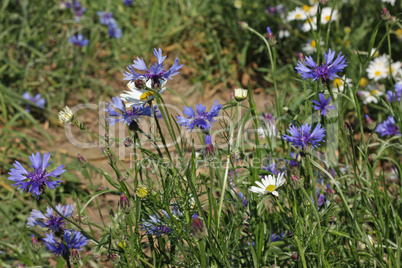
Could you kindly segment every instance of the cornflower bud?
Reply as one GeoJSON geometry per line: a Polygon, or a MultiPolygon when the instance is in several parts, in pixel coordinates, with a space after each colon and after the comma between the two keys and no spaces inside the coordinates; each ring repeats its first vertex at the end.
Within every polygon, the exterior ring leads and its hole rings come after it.
{"type": "Polygon", "coordinates": [[[270,27],[267,27],[267,36],[269,45],[273,46],[274,45],[275,45],[277,41],[276,40],[275,36],[272,33],[270,27]]]}
{"type": "Polygon", "coordinates": [[[306,60],[305,59],[303,53],[300,52],[298,56],[298,60],[302,62],[306,60]]]}
{"type": "Polygon", "coordinates": [[[207,231],[204,224],[198,216],[197,214],[193,214],[192,224],[191,227],[191,231],[194,237],[198,239],[202,239],[203,237],[207,235],[207,231]]]}
{"type": "Polygon", "coordinates": [[[238,22],[239,26],[243,29],[247,29],[249,27],[248,24],[249,23],[244,22],[240,22],[242,21],[238,22]]]}
{"type": "Polygon", "coordinates": [[[100,254],[98,253],[93,253],[92,256],[94,261],[97,262],[98,262],[100,258],[100,254]]]}
{"type": "Polygon", "coordinates": [[[82,168],[85,168],[87,166],[87,162],[84,157],[79,154],[78,155],[78,160],[82,168]]]}
{"type": "Polygon", "coordinates": [[[146,80],[142,79],[138,79],[134,81],[134,84],[136,88],[140,90],[144,90],[146,87],[146,80]]]}
{"type": "Polygon", "coordinates": [[[127,147],[131,147],[132,143],[133,145],[133,141],[130,137],[126,137],[128,138],[125,138],[124,142],[124,146],[127,147]]]}
{"type": "Polygon", "coordinates": [[[42,245],[41,244],[35,237],[32,233],[31,238],[31,244],[33,251],[38,252],[40,249],[42,245]]]}
{"type": "Polygon", "coordinates": [[[81,259],[80,256],[80,255],[77,249],[71,249],[70,253],[70,257],[71,261],[75,264],[79,263],[80,259],[81,259]]]}
{"type": "Polygon", "coordinates": [[[120,200],[119,202],[121,210],[125,213],[129,213],[131,209],[132,205],[131,201],[128,199],[124,193],[121,193],[120,200]]]}
{"type": "Polygon", "coordinates": [[[115,264],[118,264],[120,261],[121,257],[116,253],[112,253],[111,255],[110,253],[110,257],[109,255],[111,261],[115,264]]]}
{"type": "Polygon", "coordinates": [[[390,12],[388,11],[386,7],[385,6],[382,10],[381,14],[381,18],[384,20],[389,20],[391,16],[390,17],[390,12]]]}
{"type": "Polygon", "coordinates": [[[297,189],[302,188],[303,184],[303,180],[299,177],[293,174],[292,173],[291,178],[292,182],[294,186],[294,189],[297,189]]]}

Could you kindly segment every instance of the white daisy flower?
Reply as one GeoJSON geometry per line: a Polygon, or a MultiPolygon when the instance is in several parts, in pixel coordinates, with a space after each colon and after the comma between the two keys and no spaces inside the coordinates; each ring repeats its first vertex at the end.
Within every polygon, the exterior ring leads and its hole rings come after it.
{"type": "Polygon", "coordinates": [[[292,11],[289,12],[287,16],[287,21],[299,20],[303,20],[307,19],[307,15],[305,11],[300,7],[296,7],[296,9],[292,11]]]}
{"type": "MultiPolygon", "coordinates": [[[[128,102],[125,104],[129,107],[133,105],[145,104],[146,103],[151,100],[155,97],[155,93],[151,91],[150,91],[146,88],[152,88],[152,81],[150,78],[145,84],[145,86],[136,85],[137,80],[133,82],[129,82],[127,85],[130,90],[131,91],[123,91],[127,93],[125,93],[120,95],[121,99],[126,102],[128,102]]],[[[166,90],[165,83],[166,85],[166,80],[161,79],[159,94],[161,94],[166,90]]]]}
{"type": "Polygon", "coordinates": [[[383,79],[387,77],[387,64],[382,61],[382,57],[378,57],[369,63],[369,65],[366,70],[368,78],[377,81],[381,79],[383,79]]]}
{"type": "Polygon", "coordinates": [[[315,17],[309,17],[311,18],[307,18],[307,20],[303,23],[302,28],[301,26],[302,31],[307,32],[309,32],[311,29],[312,26],[313,30],[316,30],[317,28],[317,18],[315,17]],[[311,22],[311,27],[310,25],[311,22]]]}
{"type": "Polygon", "coordinates": [[[260,196],[265,195],[269,193],[271,193],[276,196],[278,196],[279,195],[277,191],[275,191],[275,189],[283,185],[286,181],[283,177],[284,173],[280,173],[277,177],[270,175],[264,176],[264,178],[262,178],[261,182],[257,181],[256,180],[256,184],[260,187],[252,186],[250,189],[251,192],[256,193],[260,196]]]}
{"type": "Polygon", "coordinates": [[[359,95],[362,99],[363,104],[368,105],[366,104],[373,103],[378,103],[378,98],[384,94],[383,92],[376,89],[372,89],[374,90],[364,91],[359,91],[358,93],[359,95]]]}
{"type": "Polygon", "coordinates": [[[235,0],[234,3],[234,7],[238,9],[240,9],[242,6],[242,1],[240,0],[235,0]]]}
{"type": "Polygon", "coordinates": [[[372,48],[371,51],[370,55],[372,58],[380,56],[379,55],[379,51],[377,50],[376,52],[376,48],[372,48]]]}
{"type": "Polygon", "coordinates": [[[395,4],[395,0],[382,0],[382,2],[386,3],[390,3],[393,7],[395,4]]]}
{"type": "MultiPolygon", "coordinates": [[[[392,76],[395,78],[402,75],[401,61],[400,63],[399,61],[397,62],[391,63],[391,68],[392,76]]],[[[387,74],[389,77],[389,68],[387,68],[387,74]]]]}
{"type": "Polygon", "coordinates": [[[302,8],[308,16],[313,17],[317,14],[317,11],[318,3],[315,4],[311,6],[307,5],[304,5],[302,8]]]}
{"type": "Polygon", "coordinates": [[[284,29],[282,31],[282,28],[279,32],[278,36],[280,40],[281,39],[286,38],[290,36],[290,34],[288,30],[284,29]]]}
{"type": "Polygon", "coordinates": [[[59,111],[58,116],[59,119],[62,123],[66,124],[72,121],[74,117],[74,114],[71,109],[67,106],[63,109],[64,110],[59,111]]]}
{"type": "Polygon", "coordinates": [[[335,92],[343,92],[345,84],[349,87],[353,86],[352,85],[352,79],[348,78],[347,79],[345,75],[344,76],[336,78],[333,81],[333,91],[335,92]],[[338,90],[339,87],[339,91],[338,90]]]}
{"type": "Polygon", "coordinates": [[[338,11],[333,9],[332,16],[331,18],[331,11],[332,9],[330,7],[326,7],[322,9],[321,18],[321,22],[322,24],[326,24],[330,22],[330,21],[334,21],[338,19],[338,11]]]}
{"type": "MultiPolygon", "coordinates": [[[[302,47],[302,50],[308,54],[313,54],[311,53],[317,52],[316,40],[312,40],[308,42],[302,47]]],[[[324,42],[322,41],[320,41],[320,46],[323,46],[324,44],[324,42]]]]}

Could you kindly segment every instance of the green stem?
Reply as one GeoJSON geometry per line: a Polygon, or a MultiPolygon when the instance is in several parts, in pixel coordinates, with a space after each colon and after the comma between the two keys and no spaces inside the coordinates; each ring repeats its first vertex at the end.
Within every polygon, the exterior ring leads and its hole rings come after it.
{"type": "Polygon", "coordinates": [[[224,179],[222,187],[221,196],[218,212],[217,223],[217,236],[219,231],[220,220],[223,203],[224,197],[226,192],[226,188],[228,176],[230,161],[232,147],[234,132],[234,126],[235,125],[231,124],[230,131],[230,137],[228,146],[227,157],[227,166],[226,164],[224,179]]]}
{"type": "Polygon", "coordinates": [[[302,248],[299,240],[297,236],[295,235],[294,237],[299,250],[300,255],[302,260],[302,263],[304,268],[307,268],[306,260],[305,259],[304,252],[303,248],[302,248]]]}

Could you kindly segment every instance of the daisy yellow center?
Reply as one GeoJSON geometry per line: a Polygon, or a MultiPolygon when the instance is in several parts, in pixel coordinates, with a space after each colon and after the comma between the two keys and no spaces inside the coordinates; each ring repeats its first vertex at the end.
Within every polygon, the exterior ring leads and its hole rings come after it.
{"type": "Polygon", "coordinates": [[[310,44],[312,47],[316,47],[316,41],[314,40],[312,40],[310,44]]]}
{"type": "Polygon", "coordinates": [[[302,18],[301,17],[301,15],[300,14],[296,14],[295,18],[296,17],[298,19],[302,18]]]}
{"type": "Polygon", "coordinates": [[[375,76],[377,76],[381,75],[381,72],[380,71],[376,71],[375,74],[375,76]]]}
{"type": "Polygon", "coordinates": [[[327,15],[325,18],[326,21],[329,21],[330,19],[330,15],[327,15]]]}
{"type": "MultiPolygon", "coordinates": [[[[395,68],[391,67],[391,71],[393,74],[394,70],[394,69],[395,68]]],[[[389,68],[387,71],[387,74],[389,74],[389,68]]]]}
{"type": "Polygon", "coordinates": [[[368,84],[368,80],[366,78],[362,78],[360,82],[360,86],[363,87],[367,86],[368,84]]]}
{"type": "Polygon", "coordinates": [[[335,78],[333,83],[335,87],[339,87],[343,85],[343,81],[339,78],[335,78]]]}
{"type": "Polygon", "coordinates": [[[149,100],[149,97],[153,97],[155,94],[156,93],[149,91],[144,92],[140,97],[140,100],[147,101],[149,100]]]}
{"type": "Polygon", "coordinates": [[[269,185],[268,188],[267,186],[265,190],[271,192],[273,192],[276,186],[274,185],[269,185]]]}
{"type": "Polygon", "coordinates": [[[305,12],[308,12],[310,10],[310,6],[306,5],[305,5],[302,7],[305,12]]]}
{"type": "Polygon", "coordinates": [[[396,34],[398,38],[402,37],[402,29],[397,29],[396,32],[396,34]]]}
{"type": "Polygon", "coordinates": [[[370,96],[374,96],[378,94],[378,91],[377,90],[373,90],[370,92],[370,96]]]}

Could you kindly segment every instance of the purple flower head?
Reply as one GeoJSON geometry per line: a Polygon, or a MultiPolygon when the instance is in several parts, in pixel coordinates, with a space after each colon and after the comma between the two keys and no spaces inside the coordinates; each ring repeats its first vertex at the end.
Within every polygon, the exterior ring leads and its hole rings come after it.
{"type": "Polygon", "coordinates": [[[122,32],[121,27],[120,29],[116,23],[112,24],[109,24],[108,33],[111,38],[115,38],[120,39],[122,36],[122,32]]]}
{"type": "Polygon", "coordinates": [[[321,111],[321,115],[322,115],[326,116],[330,109],[335,109],[335,105],[329,105],[330,101],[331,101],[331,97],[328,97],[328,99],[325,99],[324,94],[320,93],[322,94],[319,94],[319,101],[315,100],[313,100],[313,103],[317,105],[313,105],[315,111],[316,110],[321,111]]]}
{"type": "Polygon", "coordinates": [[[294,158],[292,159],[288,162],[291,167],[295,167],[299,166],[299,162],[297,160],[299,156],[299,153],[297,153],[291,152],[290,155],[291,158],[294,158]]]}
{"type": "Polygon", "coordinates": [[[125,71],[124,76],[125,76],[124,80],[129,80],[133,82],[139,79],[152,80],[152,84],[161,84],[160,80],[165,80],[172,79],[173,76],[179,73],[178,70],[184,65],[179,65],[179,60],[180,59],[176,58],[174,64],[169,70],[165,71],[164,61],[167,56],[162,56],[162,51],[159,47],[159,50],[154,49],[154,54],[157,58],[157,62],[156,62],[148,68],[142,58],[141,59],[137,57],[137,60],[134,60],[134,64],[127,66],[127,71],[125,71]],[[138,73],[135,69],[146,72],[143,74],[138,73]]]}
{"type": "Polygon", "coordinates": [[[123,4],[125,4],[127,6],[131,6],[134,0],[122,0],[123,4]]]}
{"type": "MultiPolygon", "coordinates": [[[[325,195],[320,193],[320,190],[318,189],[316,190],[317,198],[318,208],[320,208],[324,203],[325,199],[325,195]]],[[[312,197],[312,201],[314,204],[314,200],[312,197]]]]}
{"type": "Polygon", "coordinates": [[[248,204],[248,202],[243,193],[242,192],[238,192],[237,194],[238,198],[242,203],[243,208],[246,208],[248,204]]]}
{"type": "Polygon", "coordinates": [[[86,10],[86,8],[82,7],[81,3],[76,0],[73,0],[73,4],[72,7],[75,14],[75,20],[78,22],[85,12],[86,10]]]}
{"type": "Polygon", "coordinates": [[[298,146],[302,149],[306,148],[311,146],[311,147],[315,148],[318,146],[320,146],[320,142],[324,142],[323,139],[325,135],[325,129],[321,127],[321,124],[317,124],[317,125],[313,131],[314,132],[311,132],[311,128],[312,126],[307,124],[304,124],[300,127],[296,127],[292,125],[290,126],[288,132],[292,135],[283,135],[282,138],[287,141],[292,143],[294,146],[298,146]]]}
{"type": "Polygon", "coordinates": [[[186,118],[181,116],[177,116],[178,121],[177,122],[179,125],[184,126],[188,129],[194,130],[195,126],[208,132],[212,127],[211,123],[215,122],[214,117],[218,116],[221,109],[223,105],[217,105],[218,101],[214,101],[213,105],[210,111],[206,113],[206,107],[202,103],[196,105],[196,109],[197,115],[192,107],[184,107],[183,113],[188,117],[186,118]]]}
{"type": "Polygon", "coordinates": [[[41,156],[39,152],[36,154],[29,157],[32,164],[30,167],[34,168],[33,172],[29,172],[16,160],[14,164],[15,169],[11,169],[9,173],[7,173],[11,176],[7,179],[14,181],[16,183],[12,186],[20,186],[16,189],[22,189],[21,192],[25,191],[33,194],[31,195],[39,197],[46,187],[53,189],[58,186],[61,181],[57,180],[53,181],[49,179],[52,177],[59,178],[57,177],[67,170],[63,170],[64,165],[59,166],[52,172],[48,173],[46,168],[53,162],[49,163],[50,153],[44,153],[43,158],[43,162],[41,156]]]}
{"type": "MultiPolygon", "coordinates": [[[[162,234],[166,234],[168,235],[172,233],[173,231],[169,224],[165,223],[160,219],[158,215],[154,214],[156,215],[150,216],[150,217],[148,221],[143,220],[142,224],[141,222],[142,230],[146,230],[146,235],[155,235],[159,238],[162,234]]],[[[161,211],[166,215],[169,220],[169,216],[166,211],[161,211]]]]}
{"type": "Polygon", "coordinates": [[[116,24],[116,22],[114,18],[113,17],[112,13],[104,11],[100,11],[96,13],[99,16],[100,22],[103,25],[107,25],[116,24]]]}
{"type": "Polygon", "coordinates": [[[395,120],[393,116],[388,116],[388,118],[381,123],[377,125],[376,130],[376,132],[380,133],[381,137],[386,136],[388,135],[393,136],[395,135],[400,136],[400,131],[398,127],[395,122],[395,120]]]}
{"type": "MultiPolygon", "coordinates": [[[[82,235],[79,231],[71,230],[66,230],[64,236],[64,238],[70,251],[74,249],[78,250],[82,250],[82,247],[86,245],[88,242],[87,238],[82,235]]],[[[46,246],[48,251],[52,252],[53,254],[57,256],[61,256],[67,254],[67,251],[61,239],[56,238],[53,233],[48,233],[50,234],[46,234],[46,238],[42,238],[46,246]]]]}
{"type": "MultiPolygon", "coordinates": [[[[279,175],[281,173],[285,172],[286,167],[280,168],[279,168],[275,162],[272,162],[270,165],[262,167],[262,169],[267,171],[273,174],[274,175],[279,175]]],[[[262,175],[263,178],[266,175],[262,175]]]]}
{"type": "Polygon", "coordinates": [[[210,135],[208,133],[205,137],[205,146],[206,144],[205,150],[205,154],[208,156],[212,156],[214,153],[214,148],[212,144],[212,139],[210,135]]]}
{"type": "Polygon", "coordinates": [[[320,79],[324,83],[328,83],[329,80],[333,80],[333,78],[338,77],[337,72],[341,72],[347,65],[346,59],[344,57],[341,51],[338,56],[334,61],[335,51],[332,52],[330,48],[327,53],[324,54],[325,59],[326,63],[323,63],[318,67],[311,56],[308,56],[304,62],[298,61],[297,67],[295,67],[296,71],[301,74],[301,77],[305,79],[312,78],[314,81],[320,79]]]}
{"type": "MultiPolygon", "coordinates": [[[[39,93],[34,96],[32,96],[27,92],[26,92],[21,96],[25,99],[33,103],[39,107],[43,109],[44,109],[46,101],[44,100],[46,99],[41,98],[41,95],[39,93]]],[[[27,105],[26,107],[26,111],[29,112],[30,112],[30,105],[27,105]]]]}
{"type": "Polygon", "coordinates": [[[388,90],[386,93],[387,100],[391,102],[396,102],[396,101],[400,102],[402,93],[402,82],[400,82],[394,85],[395,91],[395,95],[394,92],[392,90],[388,90]]]}
{"type": "Polygon", "coordinates": [[[84,39],[83,35],[81,34],[76,34],[78,35],[74,35],[69,38],[70,43],[71,43],[77,46],[83,47],[88,45],[89,41],[88,39],[84,39]]]}
{"type": "Polygon", "coordinates": [[[278,235],[274,233],[271,234],[271,242],[274,242],[283,240],[283,239],[285,235],[285,233],[283,232],[279,235],[278,235]]]}
{"type": "MultiPolygon", "coordinates": [[[[33,210],[30,215],[27,226],[29,227],[33,227],[38,225],[43,228],[47,228],[47,229],[56,233],[60,232],[60,231],[65,229],[65,221],[59,214],[55,213],[51,207],[47,207],[47,212],[44,214],[38,210],[33,210]]],[[[56,206],[57,211],[61,213],[65,217],[69,217],[73,214],[74,210],[73,203],[66,206],[61,206],[60,204],[56,206]]]]}
{"type": "Polygon", "coordinates": [[[374,121],[369,117],[370,116],[366,114],[365,116],[367,124],[368,123],[372,123],[374,121]]]}
{"type": "Polygon", "coordinates": [[[147,116],[152,117],[152,111],[150,106],[143,106],[145,105],[137,106],[134,105],[129,108],[126,108],[122,101],[120,97],[114,97],[110,103],[107,103],[107,108],[103,109],[108,113],[107,118],[111,127],[119,121],[129,126],[133,121],[138,122],[142,116],[147,116]]]}

